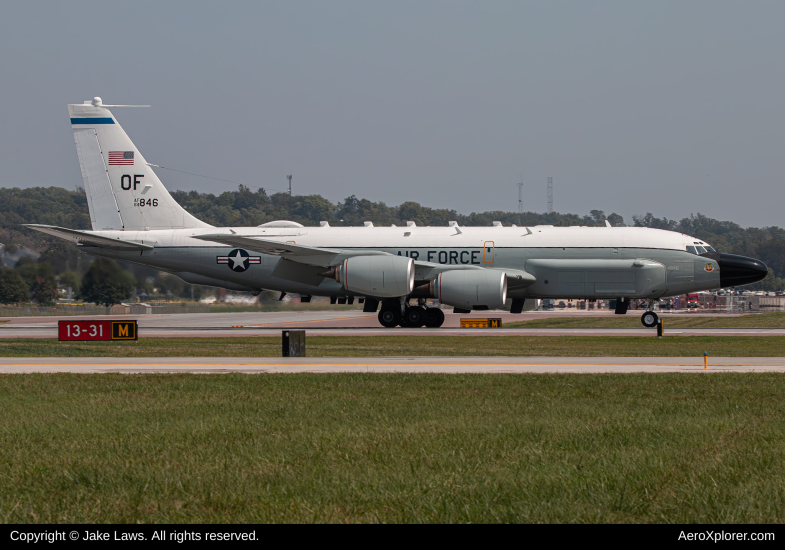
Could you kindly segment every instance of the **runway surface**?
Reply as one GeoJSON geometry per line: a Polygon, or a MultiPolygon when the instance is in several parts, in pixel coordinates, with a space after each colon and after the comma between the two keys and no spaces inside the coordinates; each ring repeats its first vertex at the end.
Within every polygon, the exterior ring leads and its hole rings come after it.
{"type": "Polygon", "coordinates": [[[126,373],[130,374],[143,373],[343,373],[505,373],[513,374],[536,373],[678,373],[763,372],[785,373],[785,358],[735,357],[710,357],[709,368],[704,370],[702,357],[652,358],[618,357],[413,357],[361,358],[75,358],[53,357],[49,358],[0,358],[0,373],[126,373]]]}
{"type": "MultiPolygon", "coordinates": [[[[282,329],[306,329],[309,336],[332,335],[339,336],[418,335],[439,336],[458,335],[509,336],[537,335],[546,336],[580,335],[585,336],[651,336],[655,329],[637,328],[513,328],[491,329],[459,329],[460,319],[472,317],[488,317],[501,318],[504,323],[527,320],[569,316],[610,316],[611,312],[535,312],[519,314],[496,312],[465,314],[447,313],[444,327],[436,329],[407,329],[403,328],[387,329],[379,326],[376,314],[357,311],[326,311],[259,312],[118,316],[93,317],[97,319],[120,320],[126,318],[139,320],[139,337],[202,337],[257,336],[280,337],[282,329]]],[[[86,317],[15,317],[0,325],[0,338],[56,338],[58,319],[86,320],[86,317]]],[[[779,328],[720,329],[691,328],[669,329],[667,323],[670,314],[664,314],[665,334],[671,336],[785,336],[785,329],[779,328]]],[[[679,317],[702,315],[686,314],[673,314],[679,317]]],[[[629,314],[638,317],[634,311],[629,314]]]]}

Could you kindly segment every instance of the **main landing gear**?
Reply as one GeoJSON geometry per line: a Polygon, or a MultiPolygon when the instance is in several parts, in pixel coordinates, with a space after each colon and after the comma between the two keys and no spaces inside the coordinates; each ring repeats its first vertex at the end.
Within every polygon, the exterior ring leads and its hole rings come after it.
{"type": "Polygon", "coordinates": [[[443,324],[445,319],[444,314],[440,308],[425,307],[421,305],[413,306],[405,306],[402,314],[401,310],[401,304],[397,301],[391,301],[387,302],[383,302],[381,309],[378,314],[378,319],[381,325],[388,328],[392,328],[399,325],[405,328],[413,328],[426,327],[435,328],[439,327],[443,324]]]}

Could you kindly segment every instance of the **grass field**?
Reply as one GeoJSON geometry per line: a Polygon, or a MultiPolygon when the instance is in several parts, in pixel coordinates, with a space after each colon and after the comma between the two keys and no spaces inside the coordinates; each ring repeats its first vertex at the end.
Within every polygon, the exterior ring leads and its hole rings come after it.
{"type": "MultiPolygon", "coordinates": [[[[654,334],[646,337],[602,336],[380,336],[371,337],[327,336],[307,337],[307,356],[313,357],[446,356],[560,356],[581,357],[604,356],[702,356],[705,351],[711,356],[743,356],[773,357],[785,356],[785,336],[751,337],[667,337],[660,340],[654,334]]],[[[277,337],[210,338],[144,338],[136,342],[59,342],[53,339],[0,339],[0,357],[281,357],[281,340],[277,337]]]]}
{"type": "MultiPolygon", "coordinates": [[[[688,315],[670,315],[666,313],[660,316],[663,321],[665,329],[672,328],[781,328],[785,327],[785,312],[773,312],[738,316],[692,317],[688,315]]],[[[554,317],[507,323],[503,326],[510,328],[516,327],[527,328],[642,328],[640,317],[643,312],[630,311],[627,315],[614,315],[611,311],[604,316],[576,316],[554,317]]]]}
{"type": "Polygon", "coordinates": [[[785,379],[778,375],[307,375],[60,375],[0,375],[0,520],[7,522],[662,522],[690,523],[783,522],[785,513],[785,379]]]}

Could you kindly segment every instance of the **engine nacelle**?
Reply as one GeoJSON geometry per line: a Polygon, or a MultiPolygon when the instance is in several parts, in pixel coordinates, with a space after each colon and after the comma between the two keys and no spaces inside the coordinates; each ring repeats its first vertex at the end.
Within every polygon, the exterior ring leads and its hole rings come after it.
{"type": "Polygon", "coordinates": [[[341,283],[347,291],[378,298],[389,298],[405,296],[412,292],[414,285],[414,263],[412,259],[401,256],[383,255],[370,255],[366,256],[356,256],[346,259],[336,271],[336,280],[341,283]]]}
{"type": "Polygon", "coordinates": [[[477,270],[452,270],[441,273],[432,283],[432,295],[442,303],[465,309],[498,309],[504,306],[507,296],[507,277],[505,272],[495,270],[479,269],[477,270]]]}

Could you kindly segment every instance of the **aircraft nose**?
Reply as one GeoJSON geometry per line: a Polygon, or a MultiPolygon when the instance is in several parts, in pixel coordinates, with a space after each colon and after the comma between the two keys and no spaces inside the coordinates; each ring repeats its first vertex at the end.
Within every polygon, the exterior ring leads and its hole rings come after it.
{"type": "Polygon", "coordinates": [[[768,268],[762,261],[742,256],[721,253],[718,260],[720,276],[720,286],[723,288],[739,286],[754,283],[761,280],[767,276],[768,272],[768,268]]]}

